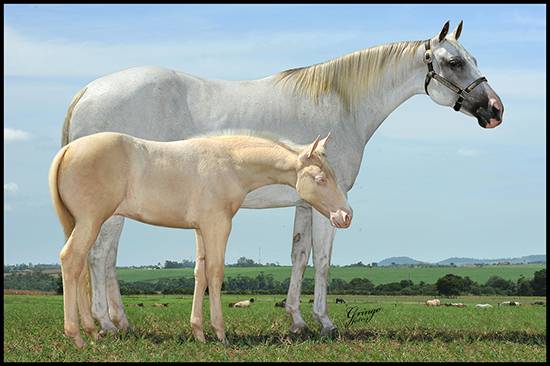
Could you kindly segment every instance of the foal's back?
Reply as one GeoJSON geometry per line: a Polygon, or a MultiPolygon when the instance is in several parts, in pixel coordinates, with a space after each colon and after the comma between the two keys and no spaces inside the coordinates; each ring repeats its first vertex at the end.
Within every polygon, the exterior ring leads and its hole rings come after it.
{"type": "Polygon", "coordinates": [[[193,228],[207,216],[226,208],[228,202],[243,197],[245,193],[241,192],[234,176],[231,157],[217,139],[207,138],[199,138],[181,141],[167,142],[148,141],[123,134],[106,132],[87,136],[74,141],[68,147],[59,170],[59,186],[60,196],[77,221],[101,217],[102,221],[114,214],[125,216],[147,223],[164,226],[193,228]]]}

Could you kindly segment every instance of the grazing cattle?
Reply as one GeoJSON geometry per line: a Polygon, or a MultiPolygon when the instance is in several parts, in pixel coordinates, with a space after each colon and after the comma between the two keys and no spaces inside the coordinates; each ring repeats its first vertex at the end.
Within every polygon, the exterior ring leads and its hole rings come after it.
{"type": "Polygon", "coordinates": [[[275,307],[280,307],[284,308],[286,305],[286,298],[281,301],[276,303],[275,302],[275,307]]]}
{"type": "Polygon", "coordinates": [[[139,303],[135,305],[139,306],[137,307],[144,307],[144,303],[139,303]]]}
{"type": "Polygon", "coordinates": [[[344,299],[340,298],[336,298],[336,303],[339,304],[337,303],[341,303],[345,304],[346,302],[344,299]]]}
{"type": "Polygon", "coordinates": [[[478,308],[492,308],[493,306],[489,304],[476,304],[475,307],[478,308]]]}
{"type": "Polygon", "coordinates": [[[168,307],[168,303],[156,303],[152,305],[155,307],[168,307]]]}
{"type": "Polygon", "coordinates": [[[457,307],[461,308],[466,307],[466,305],[462,303],[452,303],[449,305],[453,307],[457,307]]]}
{"type": "Polygon", "coordinates": [[[499,306],[520,306],[520,303],[515,301],[504,301],[506,302],[502,302],[497,305],[499,306]]]}
{"type": "Polygon", "coordinates": [[[433,300],[428,300],[425,302],[426,306],[431,307],[436,306],[440,306],[441,304],[439,299],[431,299],[433,300]]]}
{"type": "Polygon", "coordinates": [[[532,305],[539,305],[546,306],[546,303],[543,301],[536,301],[534,302],[529,303],[532,305]]]}
{"type": "Polygon", "coordinates": [[[250,307],[251,303],[255,302],[254,301],[254,297],[249,300],[240,301],[238,302],[229,304],[229,307],[238,308],[246,308],[250,307]]]}

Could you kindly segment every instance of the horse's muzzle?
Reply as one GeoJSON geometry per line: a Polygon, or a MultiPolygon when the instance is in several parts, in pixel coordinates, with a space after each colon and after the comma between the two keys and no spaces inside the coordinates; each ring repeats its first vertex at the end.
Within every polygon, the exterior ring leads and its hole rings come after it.
{"type": "Polygon", "coordinates": [[[504,109],[502,104],[499,99],[494,98],[490,98],[488,108],[478,107],[475,114],[478,120],[479,125],[484,128],[492,128],[496,127],[502,123],[502,118],[504,109]]]}

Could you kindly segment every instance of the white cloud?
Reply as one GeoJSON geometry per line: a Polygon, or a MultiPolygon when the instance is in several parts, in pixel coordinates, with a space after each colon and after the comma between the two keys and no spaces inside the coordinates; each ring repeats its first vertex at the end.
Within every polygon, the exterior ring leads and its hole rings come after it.
{"type": "Polygon", "coordinates": [[[21,130],[8,128],[4,128],[4,142],[8,142],[25,141],[30,139],[31,138],[31,134],[25,131],[21,130]]]}
{"type": "Polygon", "coordinates": [[[461,148],[457,151],[458,155],[459,155],[467,157],[474,157],[479,155],[480,153],[480,151],[472,148],[461,148]]]}
{"type": "Polygon", "coordinates": [[[15,193],[17,192],[19,188],[17,184],[13,182],[9,182],[4,184],[4,193],[15,193]]]}
{"type": "MultiPolygon", "coordinates": [[[[284,55],[305,56],[315,50],[340,43],[358,36],[356,32],[344,30],[339,32],[325,31],[280,32],[273,34],[248,33],[240,37],[232,37],[228,36],[185,39],[174,41],[134,43],[77,42],[60,39],[34,39],[22,34],[11,26],[4,26],[4,40],[5,76],[29,76],[34,77],[55,76],[72,77],[76,76],[95,77],[136,66],[153,65],[180,69],[204,77],[239,77],[244,71],[248,76],[256,74],[260,77],[269,75],[270,68],[279,66],[289,59],[284,55]]],[[[281,71],[277,68],[273,71],[281,71]]]]}

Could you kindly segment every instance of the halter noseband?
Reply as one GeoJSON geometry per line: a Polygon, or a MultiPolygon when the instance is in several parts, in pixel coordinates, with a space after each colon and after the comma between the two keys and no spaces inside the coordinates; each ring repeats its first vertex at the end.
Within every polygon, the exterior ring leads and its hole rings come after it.
{"type": "MultiPolygon", "coordinates": [[[[476,87],[483,82],[488,80],[483,76],[475,80],[466,87],[467,88],[462,89],[453,82],[438,74],[434,71],[433,66],[433,59],[428,52],[425,55],[424,62],[427,64],[428,70],[425,81],[425,91],[429,96],[428,90],[428,86],[432,78],[435,79],[458,95],[458,98],[453,108],[455,111],[459,111],[461,109],[464,98],[476,87]]],[[[430,51],[430,40],[426,40],[425,45],[426,51],[430,51]]]]}

